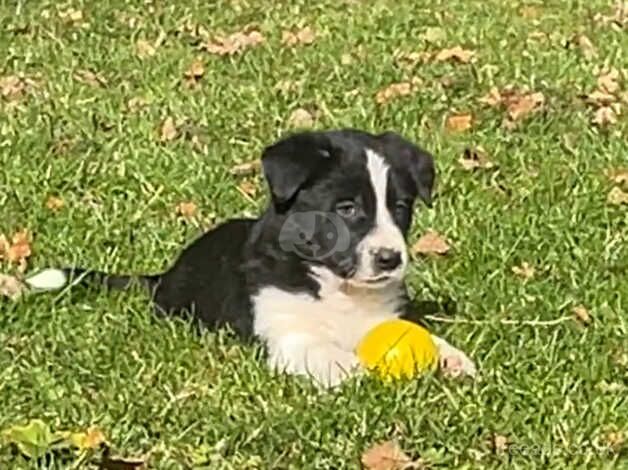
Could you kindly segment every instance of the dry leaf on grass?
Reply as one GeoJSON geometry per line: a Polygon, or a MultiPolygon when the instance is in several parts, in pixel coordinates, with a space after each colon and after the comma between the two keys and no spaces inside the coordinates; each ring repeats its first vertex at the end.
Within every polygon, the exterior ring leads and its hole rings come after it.
{"type": "Polygon", "coordinates": [[[175,211],[177,215],[182,217],[188,219],[195,217],[198,211],[198,206],[193,202],[182,202],[176,205],[175,211]]]}
{"type": "Polygon", "coordinates": [[[108,81],[100,74],[96,73],[89,70],[79,70],[74,73],[75,80],[93,87],[106,87],[108,81]]]}
{"type": "Polygon", "coordinates": [[[2,234],[0,234],[0,260],[6,260],[7,262],[24,266],[25,260],[32,254],[31,245],[32,234],[27,229],[23,229],[13,234],[10,241],[2,234]]]}
{"type": "Polygon", "coordinates": [[[490,169],[494,167],[494,163],[489,160],[485,151],[482,147],[477,147],[473,148],[466,148],[462,157],[460,158],[459,162],[463,169],[470,171],[477,169],[490,169]]]}
{"type": "MultiPolygon", "coordinates": [[[[407,454],[405,454],[398,444],[394,441],[388,441],[374,445],[362,454],[361,462],[366,470],[401,470],[408,469],[413,462],[407,454]]],[[[415,462],[415,468],[418,468],[419,462],[415,462]]]]}
{"type": "Polygon", "coordinates": [[[625,27],[628,27],[628,1],[622,0],[616,0],[614,3],[613,10],[610,15],[604,15],[600,13],[596,14],[593,19],[597,22],[603,24],[611,25],[615,30],[620,30],[625,27]]]}
{"type": "Polygon", "coordinates": [[[230,169],[230,173],[235,176],[245,176],[253,174],[257,172],[261,167],[261,160],[254,160],[252,161],[246,162],[232,166],[230,169]]]}
{"type": "Polygon", "coordinates": [[[52,211],[57,211],[63,208],[65,204],[63,199],[60,198],[55,196],[49,196],[46,202],[46,208],[52,211]]]}
{"type": "Polygon", "coordinates": [[[174,140],[178,135],[178,131],[177,127],[173,118],[169,116],[164,119],[160,127],[159,134],[159,140],[162,142],[169,142],[174,140]]]}
{"type": "Polygon", "coordinates": [[[307,26],[304,28],[292,31],[283,31],[282,36],[281,43],[285,46],[291,47],[299,45],[308,45],[313,43],[316,38],[316,33],[311,27],[307,26]]]}
{"type": "Polygon", "coordinates": [[[22,98],[26,95],[37,85],[34,80],[14,75],[0,77],[0,96],[7,101],[16,101],[22,98]]]}
{"type": "Polygon", "coordinates": [[[418,80],[403,82],[393,83],[378,91],[374,97],[377,104],[384,105],[397,98],[401,97],[408,96],[415,92],[418,80]]]}
{"type": "Polygon", "coordinates": [[[446,129],[451,132],[463,132],[468,130],[472,127],[473,117],[469,112],[465,114],[456,114],[448,116],[446,120],[446,129]]]}
{"type": "Polygon", "coordinates": [[[589,94],[585,96],[585,101],[589,104],[598,107],[603,107],[611,105],[617,101],[617,96],[613,95],[600,90],[595,90],[589,94]]]}
{"type": "Polygon", "coordinates": [[[433,230],[427,230],[417,241],[411,248],[411,252],[414,254],[428,255],[432,254],[443,255],[447,254],[450,250],[450,246],[444,238],[437,232],[433,230]]]}
{"type": "Polygon", "coordinates": [[[592,320],[590,315],[587,309],[582,305],[577,305],[579,306],[574,307],[572,311],[576,320],[577,320],[584,325],[588,325],[591,321],[592,320]]]}
{"type": "Polygon", "coordinates": [[[592,119],[592,122],[598,126],[603,128],[617,123],[619,112],[620,114],[620,108],[618,104],[612,104],[614,105],[600,107],[600,108],[596,110],[592,119]]]}
{"type": "Polygon", "coordinates": [[[461,63],[469,63],[474,59],[476,54],[475,51],[464,49],[459,46],[455,46],[455,47],[447,49],[442,50],[436,54],[435,59],[438,62],[442,62],[449,61],[461,63]]]}
{"type": "Polygon", "coordinates": [[[23,293],[27,290],[26,286],[15,277],[3,274],[0,273],[0,298],[5,297],[9,298],[11,300],[15,301],[19,299],[23,293]]]}
{"type": "Polygon", "coordinates": [[[615,205],[619,205],[628,204],[628,192],[625,192],[618,187],[614,187],[609,193],[607,199],[608,203],[615,205]]]}
{"type": "Polygon", "coordinates": [[[296,128],[308,128],[314,126],[315,119],[312,113],[307,110],[303,108],[297,108],[292,112],[288,118],[287,123],[289,127],[296,128]]]}
{"type": "Polygon", "coordinates": [[[203,60],[200,58],[196,58],[189,66],[184,73],[184,83],[190,88],[197,86],[205,73],[205,68],[203,60]]]}
{"type": "Polygon", "coordinates": [[[541,92],[536,92],[517,96],[509,102],[507,107],[508,117],[513,121],[517,121],[526,117],[543,105],[545,101],[545,97],[541,92]]]}
{"type": "Polygon", "coordinates": [[[535,274],[535,268],[528,263],[524,261],[520,266],[514,266],[511,268],[513,273],[518,276],[526,280],[531,279],[535,274]]]}
{"type": "Polygon", "coordinates": [[[148,40],[140,39],[136,42],[135,47],[136,55],[141,59],[149,58],[156,54],[156,48],[148,40]]]}
{"type": "Polygon", "coordinates": [[[615,169],[610,169],[606,171],[606,176],[614,183],[628,187],[628,168],[617,168],[615,169]]]}
{"type": "Polygon", "coordinates": [[[602,71],[599,75],[597,81],[598,88],[602,91],[609,94],[613,94],[620,90],[620,86],[619,82],[620,76],[619,71],[615,68],[610,68],[612,69],[602,71]]]}
{"type": "Polygon", "coordinates": [[[254,200],[256,196],[258,191],[258,187],[256,183],[250,179],[246,179],[238,184],[237,188],[240,193],[246,198],[250,200],[254,200]]]}
{"type": "Polygon", "coordinates": [[[265,40],[264,36],[257,30],[253,30],[247,31],[236,32],[227,36],[217,36],[206,42],[201,48],[211,54],[222,56],[232,55],[243,52],[248,49],[262,44],[265,40]]]}

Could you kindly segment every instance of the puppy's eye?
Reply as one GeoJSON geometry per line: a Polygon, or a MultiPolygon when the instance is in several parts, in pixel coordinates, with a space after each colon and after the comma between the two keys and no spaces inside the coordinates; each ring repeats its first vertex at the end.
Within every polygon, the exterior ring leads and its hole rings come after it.
{"type": "Polygon", "coordinates": [[[350,218],[354,217],[357,213],[357,208],[354,202],[350,201],[344,201],[336,204],[335,209],[337,214],[344,218],[350,218]]]}
{"type": "Polygon", "coordinates": [[[395,206],[395,210],[401,212],[402,212],[406,211],[410,209],[410,206],[406,201],[400,200],[396,202],[395,206]]]}

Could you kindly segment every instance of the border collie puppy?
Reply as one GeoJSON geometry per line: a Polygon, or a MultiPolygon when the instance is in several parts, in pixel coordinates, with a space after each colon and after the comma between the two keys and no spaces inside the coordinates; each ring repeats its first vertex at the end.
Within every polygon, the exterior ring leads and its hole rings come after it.
{"type": "MultiPolygon", "coordinates": [[[[417,197],[430,207],[435,174],[432,156],[401,136],[392,132],[376,135],[352,129],[295,133],[266,148],[262,156],[263,171],[271,193],[270,203],[259,219],[237,219],[226,222],[205,234],[185,249],[171,268],[159,275],[123,276],[76,268],[45,270],[25,280],[35,290],[52,290],[79,283],[94,283],[110,288],[126,288],[137,281],[150,291],[157,310],[163,314],[191,314],[200,324],[212,329],[227,326],[243,338],[257,338],[265,344],[270,367],[279,371],[310,376],[323,386],[335,386],[361,367],[353,349],[366,332],[384,320],[410,315],[404,280],[408,259],[405,238],[411,223],[414,202],[417,197]]],[[[434,337],[441,356],[441,364],[455,374],[475,375],[475,365],[465,354],[438,337],[434,337]]]]}

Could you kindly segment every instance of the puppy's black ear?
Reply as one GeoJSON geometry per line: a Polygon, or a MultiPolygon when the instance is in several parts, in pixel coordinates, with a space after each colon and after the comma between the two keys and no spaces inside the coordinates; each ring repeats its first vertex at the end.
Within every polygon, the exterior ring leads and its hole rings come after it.
{"type": "Polygon", "coordinates": [[[313,132],[303,132],[287,137],[268,147],[264,151],[262,157],[262,164],[265,177],[267,181],[275,204],[284,204],[293,198],[298,191],[306,184],[327,168],[331,159],[332,152],[331,143],[327,137],[319,133],[313,132]]]}
{"type": "Polygon", "coordinates": [[[409,174],[415,186],[417,194],[420,198],[428,207],[432,207],[432,196],[435,180],[435,168],[433,156],[427,152],[398,134],[391,132],[387,132],[377,136],[383,151],[391,160],[395,165],[404,170],[409,174]]]}

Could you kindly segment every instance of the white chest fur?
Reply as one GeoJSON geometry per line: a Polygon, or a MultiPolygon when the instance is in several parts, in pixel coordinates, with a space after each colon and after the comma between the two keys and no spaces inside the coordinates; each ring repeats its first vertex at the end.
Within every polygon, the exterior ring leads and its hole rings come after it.
{"type": "Polygon", "coordinates": [[[272,287],[263,288],[254,299],[255,317],[255,333],[271,344],[288,334],[297,333],[317,338],[321,341],[331,342],[345,351],[353,351],[366,332],[382,321],[399,316],[395,312],[401,299],[401,285],[388,286],[384,289],[351,288],[344,281],[326,269],[319,268],[314,271],[320,284],[319,299],[306,294],[294,294],[272,287]]]}
{"type": "Polygon", "coordinates": [[[294,374],[311,376],[324,385],[337,385],[352,371],[360,366],[354,351],[360,339],[372,328],[383,321],[399,316],[396,312],[401,296],[401,284],[375,290],[348,288],[344,281],[326,269],[316,269],[315,274],[320,284],[319,298],[304,294],[295,294],[273,287],[265,287],[252,299],[255,311],[254,333],[266,343],[269,363],[272,368],[294,374]]]}

